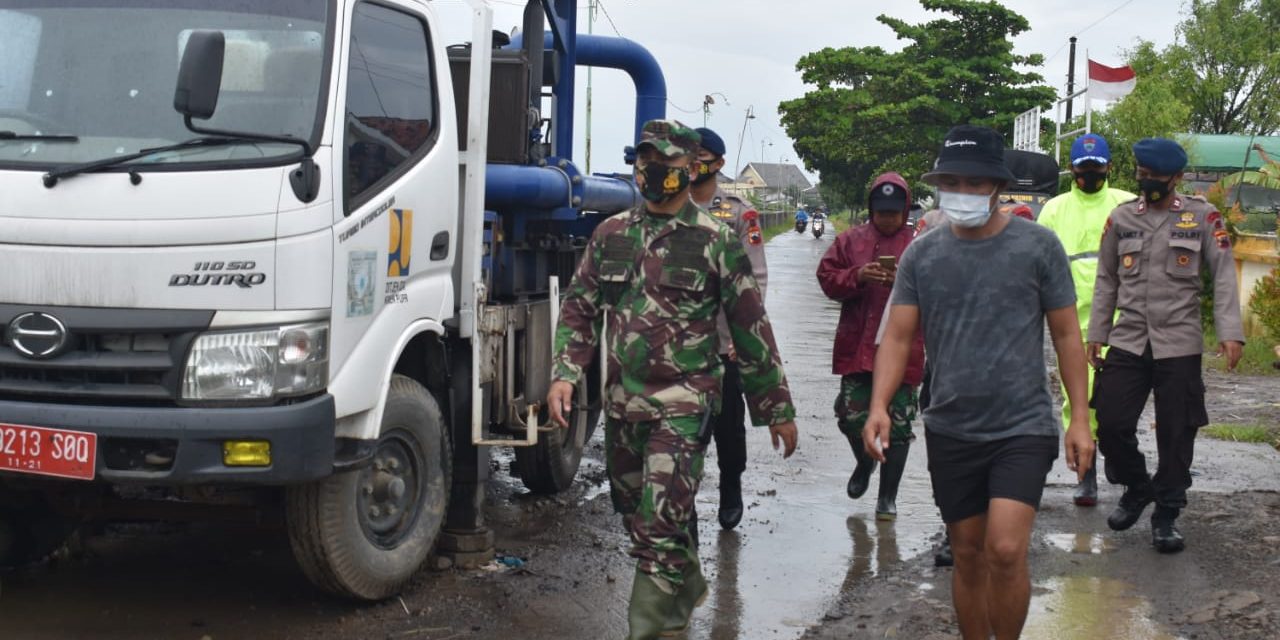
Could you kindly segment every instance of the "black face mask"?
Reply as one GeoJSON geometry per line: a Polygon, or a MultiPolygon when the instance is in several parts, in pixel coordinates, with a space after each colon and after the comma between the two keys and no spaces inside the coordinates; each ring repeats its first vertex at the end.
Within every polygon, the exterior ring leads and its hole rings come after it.
{"type": "Polygon", "coordinates": [[[715,178],[716,172],[711,171],[710,165],[715,163],[718,159],[704,162],[700,160],[695,162],[694,166],[695,168],[692,180],[692,185],[701,185],[715,178]]]}
{"type": "Polygon", "coordinates": [[[690,183],[689,170],[682,168],[672,167],[656,162],[646,164],[643,168],[637,167],[637,171],[644,175],[644,184],[641,188],[641,195],[648,201],[655,204],[661,204],[669,201],[688,187],[690,183]]]}
{"type": "Polygon", "coordinates": [[[1160,180],[1148,178],[1139,180],[1139,189],[1144,199],[1149,203],[1155,203],[1164,199],[1172,190],[1172,179],[1166,180],[1160,180]]]}
{"type": "Polygon", "coordinates": [[[1082,191],[1089,194],[1096,193],[1101,190],[1107,180],[1108,173],[1100,171],[1082,171],[1074,174],[1077,187],[1082,191]]]}

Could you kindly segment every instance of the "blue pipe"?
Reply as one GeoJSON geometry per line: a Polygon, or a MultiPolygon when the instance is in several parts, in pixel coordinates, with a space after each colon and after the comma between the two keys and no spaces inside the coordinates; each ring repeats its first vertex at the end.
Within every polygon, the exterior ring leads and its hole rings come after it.
{"type": "Polygon", "coordinates": [[[518,165],[488,164],[486,168],[485,208],[499,210],[517,206],[525,208],[546,209],[571,206],[571,184],[569,176],[557,169],[518,165]]]}
{"type": "MultiPolygon", "coordinates": [[[[576,39],[576,65],[619,69],[629,74],[635,85],[637,94],[633,142],[638,142],[641,129],[645,121],[666,118],[667,89],[664,75],[660,66],[651,53],[641,45],[628,39],[584,34],[577,34],[576,39]]],[[[554,35],[546,32],[543,45],[548,49],[554,49],[554,35]]],[[[517,34],[507,48],[522,48],[522,37],[517,34]]],[[[559,131],[573,130],[561,119],[552,126],[559,131]]],[[[557,149],[557,155],[568,158],[567,149],[557,149]]]]}
{"type": "Polygon", "coordinates": [[[560,168],[491,164],[486,167],[485,209],[501,211],[567,208],[613,213],[631,208],[639,204],[639,196],[634,184],[626,180],[597,176],[581,176],[578,181],[579,188],[575,191],[574,178],[560,168]]]}

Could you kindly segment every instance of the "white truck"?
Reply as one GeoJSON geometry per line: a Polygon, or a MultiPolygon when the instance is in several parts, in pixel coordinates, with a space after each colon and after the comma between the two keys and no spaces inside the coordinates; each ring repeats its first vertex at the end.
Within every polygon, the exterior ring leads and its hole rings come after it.
{"type": "Polygon", "coordinates": [[[493,555],[482,509],[491,445],[517,446],[514,468],[532,490],[551,493],[569,486],[600,410],[598,373],[579,395],[570,430],[548,429],[545,408],[559,283],[567,283],[595,223],[639,201],[628,179],[582,174],[572,162],[574,67],[590,64],[625,69],[637,83],[636,125],[665,113],[665,83],[653,57],[630,41],[577,35],[574,0],[529,0],[520,46],[494,31],[487,0],[470,0],[473,45],[445,47],[436,10],[424,0],[0,0],[0,517],[0,564],[15,565],[42,559],[85,521],[119,518],[185,518],[245,506],[282,517],[300,567],[317,586],[347,597],[372,600],[394,595],[435,551],[471,565],[493,555]]]}

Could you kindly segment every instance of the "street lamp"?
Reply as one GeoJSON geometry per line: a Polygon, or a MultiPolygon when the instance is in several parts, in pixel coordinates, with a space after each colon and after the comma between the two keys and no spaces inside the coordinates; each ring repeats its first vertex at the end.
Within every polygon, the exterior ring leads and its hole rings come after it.
{"type": "Polygon", "coordinates": [[[773,146],[772,140],[766,137],[761,139],[761,164],[765,163],[765,146],[767,143],[769,147],[773,146]]]}
{"type": "Polygon", "coordinates": [[[719,96],[723,101],[726,106],[731,106],[727,98],[724,94],[717,92],[712,92],[704,96],[703,109],[703,113],[704,119],[703,126],[706,127],[708,123],[708,118],[710,110],[710,106],[716,103],[713,96],[719,96]]]}

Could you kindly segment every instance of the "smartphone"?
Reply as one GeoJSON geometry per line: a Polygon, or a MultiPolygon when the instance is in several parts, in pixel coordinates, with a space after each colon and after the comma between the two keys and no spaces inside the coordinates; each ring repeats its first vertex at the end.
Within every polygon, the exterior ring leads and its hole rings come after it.
{"type": "Polygon", "coordinates": [[[886,270],[892,270],[896,269],[897,263],[897,258],[891,255],[889,256],[878,256],[878,262],[880,267],[886,270]]]}

